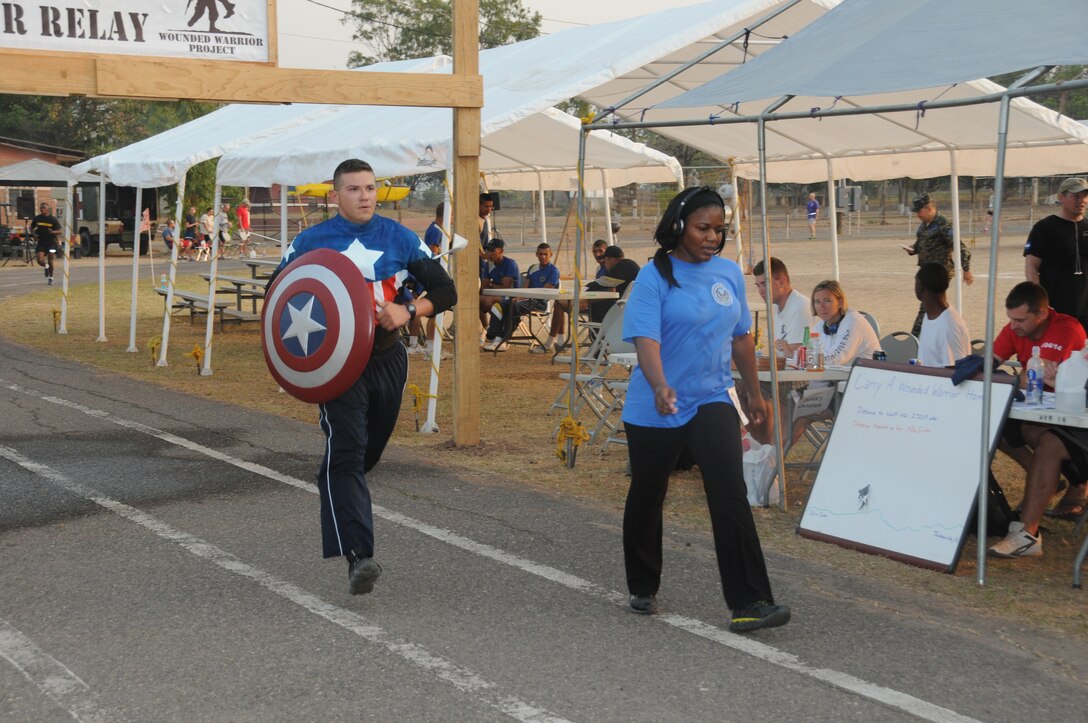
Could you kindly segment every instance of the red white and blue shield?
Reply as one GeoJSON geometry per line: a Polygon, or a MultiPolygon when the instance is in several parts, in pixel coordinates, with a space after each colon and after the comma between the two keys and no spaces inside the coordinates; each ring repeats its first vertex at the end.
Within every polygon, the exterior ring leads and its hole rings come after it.
{"type": "Polygon", "coordinates": [[[359,377],[368,363],[373,345],[375,326],[374,301],[370,285],[354,262],[343,254],[329,249],[316,249],[306,253],[285,266],[267,290],[261,321],[264,355],[271,374],[288,394],[306,402],[321,403],[332,400],[347,390],[359,377]]]}

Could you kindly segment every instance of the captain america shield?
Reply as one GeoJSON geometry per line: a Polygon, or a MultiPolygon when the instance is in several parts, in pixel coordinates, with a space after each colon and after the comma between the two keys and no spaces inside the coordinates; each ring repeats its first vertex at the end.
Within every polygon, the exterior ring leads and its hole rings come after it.
{"type": "Polygon", "coordinates": [[[375,326],[374,301],[370,285],[354,262],[342,253],[328,249],[317,249],[306,253],[285,266],[267,290],[261,321],[263,349],[267,365],[272,375],[285,391],[302,401],[320,403],[334,399],[347,390],[359,377],[368,363],[373,345],[375,326]]]}

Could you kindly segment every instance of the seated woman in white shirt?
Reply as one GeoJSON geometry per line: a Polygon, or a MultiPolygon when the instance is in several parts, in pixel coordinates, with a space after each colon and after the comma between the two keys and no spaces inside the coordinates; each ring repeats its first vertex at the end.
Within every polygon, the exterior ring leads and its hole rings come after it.
{"type": "MultiPolygon", "coordinates": [[[[814,316],[812,328],[820,335],[824,352],[824,365],[847,366],[858,358],[871,358],[873,352],[880,349],[880,343],[874,330],[865,317],[856,311],[848,309],[846,295],[840,283],[834,280],[820,281],[814,288],[811,297],[811,306],[814,316]]],[[[812,417],[800,417],[794,421],[791,441],[798,440],[812,417]]],[[[812,382],[813,386],[831,384],[828,382],[812,382]]]]}

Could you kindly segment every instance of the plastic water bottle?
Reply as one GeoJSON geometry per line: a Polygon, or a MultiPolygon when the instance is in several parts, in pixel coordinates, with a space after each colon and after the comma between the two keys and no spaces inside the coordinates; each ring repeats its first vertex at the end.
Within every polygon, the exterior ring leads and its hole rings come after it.
{"type": "Polygon", "coordinates": [[[1085,357],[1085,349],[1074,351],[1058,368],[1055,381],[1055,408],[1060,411],[1079,412],[1085,412],[1085,385],[1088,381],[1088,361],[1085,357]]]}
{"type": "Polygon", "coordinates": [[[807,370],[815,372],[823,371],[824,367],[824,351],[821,337],[818,332],[813,331],[810,334],[809,344],[807,354],[807,370]]]}
{"type": "Polygon", "coordinates": [[[1026,366],[1026,376],[1027,380],[1025,392],[1026,399],[1026,403],[1031,404],[1042,404],[1042,399],[1044,382],[1043,381],[1043,361],[1040,356],[1041,350],[1039,346],[1032,347],[1032,355],[1026,366]]]}
{"type": "Polygon", "coordinates": [[[160,288],[166,289],[168,285],[168,277],[166,273],[162,273],[160,276],[160,288]]]}

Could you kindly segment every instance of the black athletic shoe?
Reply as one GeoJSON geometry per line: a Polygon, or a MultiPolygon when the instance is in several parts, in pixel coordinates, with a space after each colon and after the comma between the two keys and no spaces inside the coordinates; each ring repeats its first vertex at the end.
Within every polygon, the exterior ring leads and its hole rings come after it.
{"type": "Polygon", "coordinates": [[[655,614],[659,612],[655,596],[651,595],[631,595],[629,599],[629,607],[630,611],[637,614],[648,615],[655,614]]]}
{"type": "Polygon", "coordinates": [[[734,632],[743,632],[785,625],[791,619],[791,613],[788,606],[771,604],[765,601],[759,601],[750,605],[743,610],[733,614],[730,625],[730,630],[734,632]]]}
{"type": "Polygon", "coordinates": [[[353,552],[347,555],[349,563],[349,592],[354,595],[368,594],[373,590],[375,581],[379,578],[382,572],[381,566],[370,557],[362,557],[353,552]]]}

